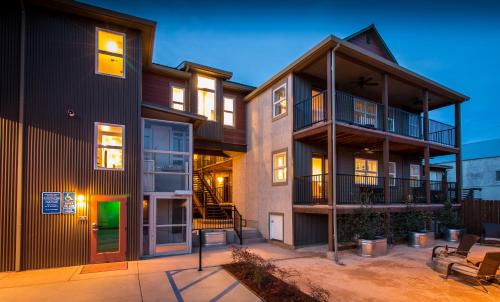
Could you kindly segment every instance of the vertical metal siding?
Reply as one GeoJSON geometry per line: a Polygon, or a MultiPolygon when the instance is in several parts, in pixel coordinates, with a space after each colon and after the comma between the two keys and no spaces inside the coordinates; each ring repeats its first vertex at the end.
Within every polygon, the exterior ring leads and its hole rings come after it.
{"type": "Polygon", "coordinates": [[[25,145],[24,168],[24,195],[22,257],[23,269],[32,269],[83,264],[89,262],[89,221],[79,221],[80,216],[90,217],[89,208],[78,208],[76,215],[41,215],[40,195],[45,191],[71,191],[85,195],[88,204],[91,195],[128,195],[127,232],[127,259],[138,258],[139,244],[140,174],[140,141],[139,122],[141,39],[138,32],[108,25],[87,19],[39,10],[29,10],[27,16],[25,145]],[[125,125],[125,144],[124,171],[102,171],[93,169],[93,156],[94,122],[105,122],[125,125]],[[95,26],[126,32],[126,80],[95,74],[95,26]],[[73,109],[76,113],[75,119],[66,116],[66,109],[73,109]]]}
{"type": "Polygon", "coordinates": [[[3,10],[0,16],[0,75],[0,119],[0,271],[11,271],[15,269],[15,247],[16,205],[17,177],[17,156],[18,152],[17,143],[18,128],[19,80],[20,17],[20,11],[8,10],[3,10]]]}
{"type": "Polygon", "coordinates": [[[318,214],[314,214],[294,213],[294,246],[299,246],[315,244],[323,244],[328,242],[328,215],[318,214]]]}

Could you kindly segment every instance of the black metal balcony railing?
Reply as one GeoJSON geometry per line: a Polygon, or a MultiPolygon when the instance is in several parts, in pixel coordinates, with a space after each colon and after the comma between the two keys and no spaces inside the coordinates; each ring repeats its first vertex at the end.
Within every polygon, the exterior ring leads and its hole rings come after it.
{"type": "MultiPolygon", "coordinates": [[[[337,204],[385,204],[384,187],[384,177],[341,174],[337,174],[336,181],[337,204]]],[[[318,175],[299,176],[294,178],[294,203],[311,205],[328,203],[328,174],[320,174],[318,175]]],[[[420,179],[392,178],[390,181],[390,203],[394,204],[413,203],[425,203],[425,181],[420,179]]],[[[442,203],[449,199],[452,202],[456,202],[456,186],[454,182],[430,181],[431,203],[442,203]]]]}
{"type": "Polygon", "coordinates": [[[336,180],[337,188],[336,186],[337,204],[384,204],[384,177],[341,174],[337,174],[336,180]]]}
{"type": "Polygon", "coordinates": [[[423,138],[423,118],[419,115],[395,108],[389,106],[388,119],[388,131],[399,135],[421,139],[423,138]]]}
{"type": "Polygon", "coordinates": [[[328,174],[321,174],[317,175],[313,175],[294,177],[294,199],[296,204],[327,204],[328,200],[327,183],[328,185],[328,174]]]}
{"type": "Polygon", "coordinates": [[[336,108],[335,112],[336,116],[336,120],[369,128],[381,130],[383,129],[383,118],[384,106],[381,104],[343,92],[337,90],[336,95],[336,108]]]}
{"type": "MultiPolygon", "coordinates": [[[[341,91],[336,91],[336,107],[335,112],[337,121],[343,122],[377,130],[383,130],[383,124],[384,108],[383,104],[379,103],[341,91]]],[[[327,120],[327,109],[328,103],[326,97],[326,90],[316,95],[306,99],[294,105],[294,130],[297,131],[311,126],[319,122],[327,120]]],[[[423,117],[419,114],[409,112],[389,106],[387,123],[388,127],[387,131],[401,135],[418,139],[424,139],[423,117]]],[[[455,127],[453,126],[429,119],[429,141],[449,146],[455,146],[455,127]]]]}
{"type": "Polygon", "coordinates": [[[390,182],[390,203],[425,203],[425,184],[423,180],[402,178],[392,178],[390,182]]]}
{"type": "Polygon", "coordinates": [[[327,116],[327,112],[326,91],[323,91],[298,103],[294,105],[294,130],[296,131],[313,125],[319,122],[326,121],[328,117],[327,116]]]}
{"type": "Polygon", "coordinates": [[[428,141],[429,141],[449,146],[455,146],[455,127],[450,125],[433,120],[429,118],[429,132],[428,141]]]}

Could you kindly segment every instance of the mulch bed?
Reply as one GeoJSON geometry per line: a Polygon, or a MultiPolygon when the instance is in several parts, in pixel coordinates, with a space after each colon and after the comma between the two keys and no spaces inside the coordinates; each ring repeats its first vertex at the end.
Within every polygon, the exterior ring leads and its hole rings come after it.
{"type": "Polygon", "coordinates": [[[238,263],[232,263],[230,264],[223,265],[223,268],[248,287],[262,299],[268,302],[297,301],[298,302],[316,302],[318,301],[301,291],[296,287],[285,282],[271,274],[267,273],[264,274],[261,289],[255,281],[252,273],[253,269],[248,264],[238,263]]]}

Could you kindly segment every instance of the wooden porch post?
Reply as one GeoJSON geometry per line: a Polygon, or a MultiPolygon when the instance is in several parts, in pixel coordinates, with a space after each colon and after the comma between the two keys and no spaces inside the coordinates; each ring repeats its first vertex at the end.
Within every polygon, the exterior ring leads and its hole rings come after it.
{"type": "Polygon", "coordinates": [[[430,149],[428,144],[426,144],[424,151],[425,177],[425,192],[426,202],[429,203],[431,202],[430,180],[430,149]]]}
{"type": "MultiPolygon", "coordinates": [[[[389,138],[386,134],[383,145],[383,158],[384,192],[384,197],[385,203],[390,203],[390,189],[389,166],[389,159],[390,161],[389,152],[389,138]]],[[[384,131],[388,131],[389,104],[388,99],[388,76],[385,72],[383,75],[383,91],[382,91],[384,111],[383,120],[383,125],[384,131]]]]}
{"type": "Polygon", "coordinates": [[[458,152],[456,154],[455,171],[456,169],[456,198],[458,203],[462,203],[462,162],[461,151],[462,153],[461,146],[461,104],[456,102],[455,107],[455,145],[458,149],[458,152]]]}
{"type": "Polygon", "coordinates": [[[430,149],[428,144],[429,132],[429,110],[428,106],[429,102],[429,92],[425,89],[424,96],[423,104],[424,124],[424,138],[425,142],[424,157],[424,165],[425,170],[424,172],[425,176],[424,181],[424,187],[426,202],[429,203],[431,202],[430,181],[430,149]]]}
{"type": "MultiPolygon", "coordinates": [[[[327,188],[328,206],[331,207],[328,211],[328,251],[333,253],[334,249],[334,241],[333,234],[334,230],[333,213],[333,158],[333,131],[332,127],[328,127],[327,135],[328,157],[328,162],[329,164],[327,169],[328,177],[328,183],[327,188]]],[[[327,52],[327,103],[327,109],[328,121],[334,123],[332,120],[333,115],[332,108],[333,93],[332,76],[333,58],[331,50],[327,52]]]]}

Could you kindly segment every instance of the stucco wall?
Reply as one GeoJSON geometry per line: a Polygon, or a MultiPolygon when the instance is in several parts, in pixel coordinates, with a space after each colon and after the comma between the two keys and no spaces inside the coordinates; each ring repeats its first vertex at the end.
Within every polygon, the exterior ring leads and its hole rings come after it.
{"type": "Polygon", "coordinates": [[[284,244],[293,245],[292,226],[292,202],[291,198],[293,178],[292,147],[292,119],[293,115],[292,108],[292,78],[288,76],[283,81],[259,95],[247,104],[247,153],[238,157],[233,160],[234,198],[249,225],[257,228],[265,238],[269,238],[269,213],[284,213],[284,244]],[[287,174],[288,184],[279,186],[272,186],[272,151],[287,148],[287,174]],[[274,121],[272,117],[272,89],[277,87],[286,81],[287,83],[288,111],[286,116],[274,121]]]}
{"type": "MultiPolygon", "coordinates": [[[[496,157],[492,158],[488,158],[468,160],[462,162],[463,184],[463,188],[467,188],[478,187],[482,189],[480,195],[481,199],[496,200],[500,200],[500,181],[496,181],[496,171],[500,171],[500,157],[496,157]]],[[[455,162],[442,163],[454,167],[448,170],[448,181],[455,181],[456,177],[455,168],[455,162]]]]}

